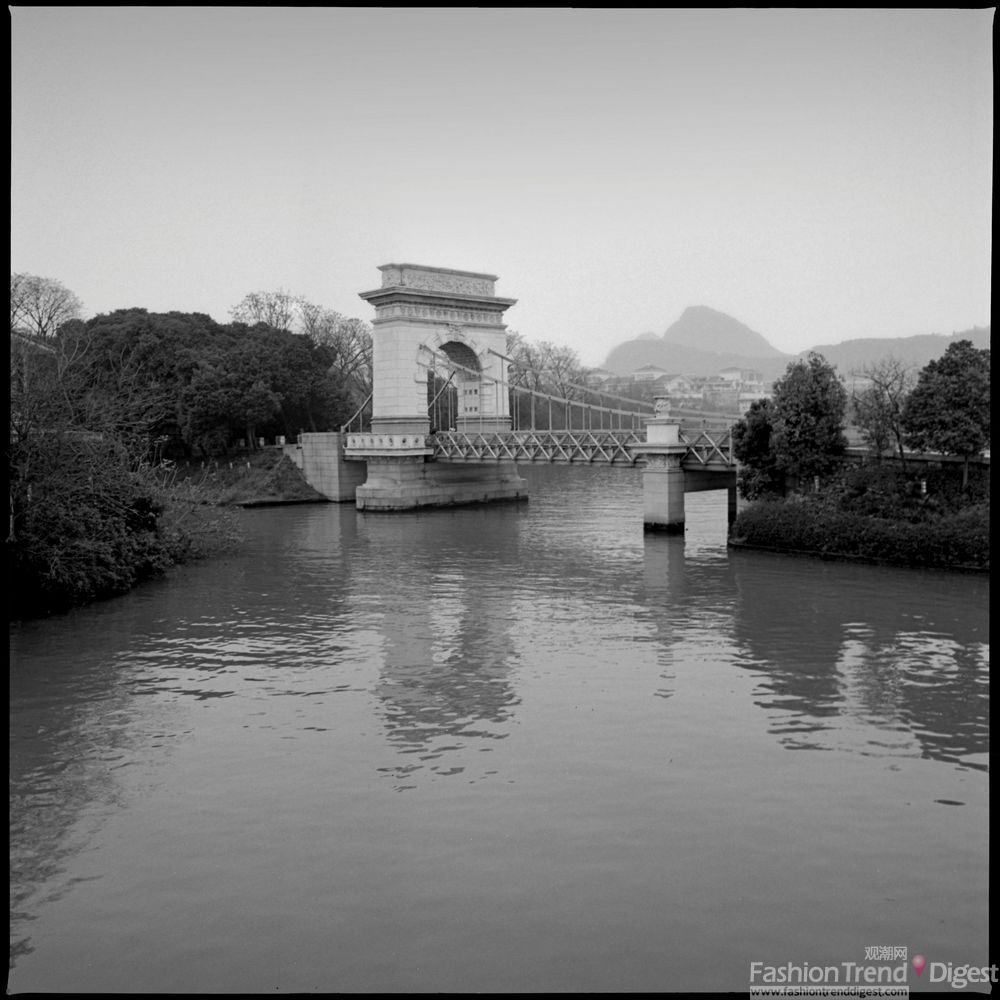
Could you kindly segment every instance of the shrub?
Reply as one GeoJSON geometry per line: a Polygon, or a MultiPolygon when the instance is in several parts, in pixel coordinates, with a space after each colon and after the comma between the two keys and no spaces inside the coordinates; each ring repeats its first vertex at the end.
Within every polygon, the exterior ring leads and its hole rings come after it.
{"type": "Polygon", "coordinates": [[[233,536],[231,514],[205,506],[204,495],[193,489],[163,487],[148,468],[131,462],[126,449],[103,438],[53,432],[20,439],[11,448],[10,531],[5,545],[10,579],[8,619],[35,617],[126,592],[140,582],[160,574],[173,564],[198,557],[228,544],[233,536]]]}
{"type": "Polygon", "coordinates": [[[733,542],[737,544],[920,567],[988,569],[990,548],[989,505],[981,504],[916,522],[875,516],[837,507],[827,495],[790,501],[771,501],[755,503],[739,513],[732,531],[733,542]]]}

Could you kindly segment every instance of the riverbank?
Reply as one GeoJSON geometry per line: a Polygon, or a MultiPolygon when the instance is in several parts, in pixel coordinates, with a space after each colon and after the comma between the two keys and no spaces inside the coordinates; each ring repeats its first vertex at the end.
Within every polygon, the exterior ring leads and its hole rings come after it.
{"type": "Polygon", "coordinates": [[[941,564],[922,564],[914,562],[905,563],[888,558],[880,558],[842,551],[797,549],[786,546],[774,546],[754,544],[741,539],[729,539],[727,547],[736,550],[758,551],[819,560],[830,562],[840,562],[889,567],[903,569],[909,568],[940,569],[958,573],[969,574],[990,575],[990,565],[968,565],[955,563],[941,564]]]}
{"type": "Polygon", "coordinates": [[[328,498],[309,485],[294,462],[286,456],[281,448],[266,448],[250,454],[244,454],[232,459],[216,459],[176,464],[171,472],[175,480],[188,482],[206,491],[214,503],[222,506],[253,507],[329,502],[328,498]]]}
{"type": "Polygon", "coordinates": [[[73,479],[63,474],[35,489],[34,502],[26,505],[5,547],[9,574],[19,582],[8,598],[8,621],[39,618],[126,593],[144,581],[161,576],[171,567],[230,551],[240,545],[242,533],[234,508],[329,502],[307,483],[296,466],[280,449],[272,448],[231,459],[168,463],[113,484],[113,489],[72,493],[73,479]]]}

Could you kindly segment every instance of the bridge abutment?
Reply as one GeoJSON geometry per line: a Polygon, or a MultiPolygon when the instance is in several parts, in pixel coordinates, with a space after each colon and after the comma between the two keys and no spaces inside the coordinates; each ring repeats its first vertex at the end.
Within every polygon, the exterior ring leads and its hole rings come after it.
{"type": "Polygon", "coordinates": [[[365,480],[365,466],[357,461],[345,461],[344,434],[337,432],[311,432],[299,435],[297,443],[283,445],[284,453],[294,462],[310,485],[332,502],[354,501],[356,490],[365,480]]]}

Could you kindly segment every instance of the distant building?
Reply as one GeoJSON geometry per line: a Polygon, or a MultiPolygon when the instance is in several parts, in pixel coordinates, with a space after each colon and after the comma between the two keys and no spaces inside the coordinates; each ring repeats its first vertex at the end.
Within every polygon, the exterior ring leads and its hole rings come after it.
{"type": "Polygon", "coordinates": [[[742,411],[747,410],[753,402],[765,398],[767,394],[766,387],[762,373],[756,370],[737,367],[728,367],[720,371],[718,377],[727,383],[731,391],[735,391],[737,407],[742,411]]]}
{"type": "Polygon", "coordinates": [[[670,374],[664,369],[656,365],[650,364],[633,371],[631,376],[634,381],[639,382],[653,382],[662,377],[670,374]]]}
{"type": "Polygon", "coordinates": [[[701,399],[701,391],[692,377],[682,374],[666,376],[663,380],[663,387],[672,399],[685,400],[701,399]]]}
{"type": "Polygon", "coordinates": [[[718,373],[719,377],[737,385],[746,387],[762,385],[764,381],[762,373],[756,370],[737,367],[728,367],[723,369],[718,373]]]}

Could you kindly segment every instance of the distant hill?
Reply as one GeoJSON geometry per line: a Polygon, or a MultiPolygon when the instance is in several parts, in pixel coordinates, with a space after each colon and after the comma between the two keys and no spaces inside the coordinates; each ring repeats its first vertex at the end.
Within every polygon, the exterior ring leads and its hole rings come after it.
{"type": "Polygon", "coordinates": [[[661,337],[644,334],[613,349],[602,367],[620,374],[627,374],[645,365],[655,364],[672,373],[698,375],[713,375],[723,368],[735,366],[758,369],[769,380],[780,376],[794,356],[778,351],[761,335],[728,315],[704,306],[688,307],[679,319],[669,327],[661,337]]]}
{"type": "Polygon", "coordinates": [[[880,360],[890,355],[918,369],[944,354],[950,344],[960,340],[970,340],[979,349],[990,347],[990,327],[977,327],[949,335],[931,334],[900,338],[873,338],[848,340],[838,344],[820,345],[812,349],[836,367],[840,375],[848,375],[880,360]]]}
{"type": "Polygon", "coordinates": [[[678,320],[664,332],[662,339],[670,344],[710,351],[714,353],[727,353],[750,357],[783,357],[782,353],[773,347],[763,336],[728,315],[705,306],[687,307],[678,320]]]}
{"type": "MultiPolygon", "coordinates": [[[[781,377],[790,362],[807,354],[791,355],[777,350],[763,336],[732,317],[705,306],[688,307],[661,337],[645,333],[612,349],[602,367],[623,375],[649,364],[658,366],[673,374],[711,375],[726,367],[740,367],[758,369],[769,382],[781,377]]],[[[977,348],[990,348],[990,327],[977,327],[948,335],[931,334],[900,338],[866,338],[849,340],[838,344],[820,345],[810,349],[821,354],[844,376],[890,355],[917,368],[942,355],[950,343],[963,339],[971,340],[977,348]]]]}

